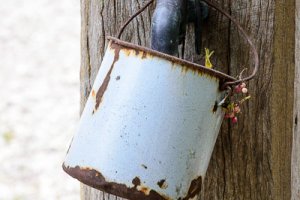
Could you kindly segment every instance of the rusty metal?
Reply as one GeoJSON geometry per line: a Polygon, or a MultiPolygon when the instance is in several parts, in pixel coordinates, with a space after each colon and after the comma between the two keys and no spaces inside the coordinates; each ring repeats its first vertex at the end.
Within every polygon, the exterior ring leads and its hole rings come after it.
{"type": "Polygon", "coordinates": [[[120,197],[125,198],[132,200],[171,200],[170,198],[158,193],[155,191],[145,187],[141,187],[141,180],[137,177],[133,178],[132,183],[134,187],[128,187],[127,185],[108,181],[105,178],[101,173],[96,170],[89,168],[84,168],[77,166],[73,168],[63,165],[64,171],[73,177],[77,179],[83,183],[88,185],[92,187],[120,197]]]}
{"type": "MultiPolygon", "coordinates": [[[[92,187],[120,197],[125,198],[132,200],[173,200],[173,199],[157,192],[146,187],[141,186],[143,182],[137,177],[133,178],[132,181],[133,186],[129,187],[124,184],[106,181],[105,177],[99,172],[93,169],[89,168],[81,168],[77,166],[73,168],[67,167],[63,164],[63,168],[66,173],[79,180],[83,183],[88,185],[92,187]]],[[[184,197],[180,197],[176,200],[188,200],[192,199],[197,196],[200,192],[202,188],[202,177],[199,177],[193,180],[192,180],[186,196],[184,197]]],[[[165,183],[166,185],[165,180],[161,180],[158,184],[159,184],[161,188],[166,189],[165,183]]]]}
{"type": "MultiPolygon", "coordinates": [[[[111,48],[115,49],[115,53],[114,54],[115,56],[112,64],[109,71],[106,76],[101,86],[97,92],[96,96],[96,100],[95,109],[93,112],[95,112],[98,108],[102,100],[102,97],[107,88],[109,82],[111,77],[111,73],[115,63],[119,58],[119,54],[120,48],[119,50],[118,46],[112,44],[111,47],[111,48]],[[115,48],[113,47],[116,46],[115,48]]],[[[117,79],[121,78],[119,76],[115,78],[117,79]]]]}
{"type": "Polygon", "coordinates": [[[94,84],[81,117],[77,134],[75,135],[66,157],[63,168],[68,173],[82,182],[93,187],[115,195],[130,199],[177,199],[186,200],[196,198],[201,188],[201,181],[205,174],[224,114],[221,107],[216,107],[216,103],[223,99],[226,92],[219,89],[220,83],[235,79],[227,75],[187,61],[113,38],[109,37],[110,41],[94,84]]]}
{"type": "MultiPolygon", "coordinates": [[[[196,199],[202,188],[202,184],[224,115],[221,105],[223,100],[230,94],[230,85],[251,79],[257,71],[257,65],[254,70],[254,74],[247,78],[240,80],[215,70],[147,48],[132,44],[112,37],[107,37],[110,41],[82,115],[80,121],[77,133],[73,139],[62,167],[69,175],[90,186],[121,197],[133,200],[143,199],[148,200],[187,200],[196,199]]],[[[119,33],[120,36],[124,29],[130,21],[129,19],[119,33]]],[[[151,1],[139,11],[140,12],[152,3],[151,1]]],[[[208,5],[213,6],[210,2],[205,1],[208,5]]],[[[241,32],[248,38],[244,31],[241,32]]]]}
{"type": "Polygon", "coordinates": [[[205,67],[205,66],[195,63],[173,56],[156,51],[149,48],[137,45],[117,39],[117,38],[109,36],[105,37],[113,43],[111,44],[117,44],[120,46],[129,50],[133,50],[138,53],[135,54],[137,55],[142,54],[141,58],[143,59],[148,57],[155,56],[165,59],[166,59],[172,62],[183,66],[183,71],[186,70],[191,70],[200,74],[204,73],[205,74],[210,76],[221,80],[220,83],[221,84],[225,83],[225,81],[236,81],[237,79],[233,77],[219,71],[205,67]]]}
{"type": "Polygon", "coordinates": [[[232,85],[236,85],[243,82],[248,81],[254,78],[257,73],[259,66],[259,58],[256,47],[255,46],[251,39],[246,32],[238,22],[237,20],[236,20],[229,14],[224,10],[215,4],[208,0],[202,0],[205,2],[210,6],[212,7],[223,14],[225,16],[234,23],[239,30],[247,41],[251,48],[252,52],[254,56],[254,68],[252,72],[248,77],[234,81],[227,82],[221,87],[225,88],[228,86],[232,85]]]}

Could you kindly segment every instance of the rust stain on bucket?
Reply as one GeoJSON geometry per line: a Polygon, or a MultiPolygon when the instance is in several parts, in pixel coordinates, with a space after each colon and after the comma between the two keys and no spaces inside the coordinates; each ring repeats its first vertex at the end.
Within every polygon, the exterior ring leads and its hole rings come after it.
{"type": "Polygon", "coordinates": [[[180,68],[186,68],[181,71],[184,73],[190,70],[196,73],[200,76],[205,76],[216,80],[223,79],[227,81],[233,81],[237,80],[235,78],[221,72],[217,71],[213,69],[206,68],[205,66],[196,64],[179,58],[162,53],[154,50],[139,46],[134,44],[128,43],[112,37],[107,37],[108,40],[110,40],[112,45],[116,45],[120,47],[117,48],[122,48],[122,50],[126,49],[128,52],[128,50],[135,51],[135,55],[138,56],[141,54],[141,58],[143,59],[155,56],[155,57],[159,57],[167,60],[178,65],[179,65],[180,68]]]}
{"type": "Polygon", "coordinates": [[[97,110],[102,100],[103,95],[105,92],[109,83],[111,76],[112,68],[113,70],[114,65],[119,58],[120,47],[118,45],[112,44],[111,44],[110,48],[114,49],[114,59],[109,71],[106,76],[102,84],[97,92],[96,97],[95,111],[96,110],[97,110]]]}
{"type": "Polygon", "coordinates": [[[96,96],[95,90],[92,90],[92,94],[91,92],[93,98],[97,97],[96,96]]]}
{"type": "MultiPolygon", "coordinates": [[[[73,168],[71,167],[67,167],[63,164],[64,171],[73,177],[86,184],[92,187],[103,191],[123,198],[127,198],[133,200],[141,200],[139,199],[148,200],[170,200],[172,199],[161,194],[156,191],[149,188],[141,185],[141,181],[139,177],[135,177],[132,181],[133,187],[130,187],[124,184],[106,181],[105,177],[99,172],[89,167],[81,167],[77,166],[73,168]]],[[[181,196],[178,200],[188,200],[198,196],[202,188],[202,177],[200,176],[193,180],[190,185],[188,192],[186,196],[182,198],[181,196]]],[[[162,178],[157,184],[163,189],[167,188],[166,180],[162,178]]]]}
{"type": "Polygon", "coordinates": [[[133,200],[171,200],[171,198],[165,196],[160,194],[154,190],[152,190],[144,186],[140,186],[141,180],[136,176],[132,181],[134,186],[130,187],[124,184],[106,181],[105,177],[98,171],[88,167],[81,167],[77,166],[73,168],[71,167],[67,167],[63,164],[64,171],[73,177],[86,184],[92,187],[117,196],[133,200]]]}
{"type": "Polygon", "coordinates": [[[169,186],[168,185],[165,179],[163,179],[159,181],[158,180],[157,184],[161,189],[165,189],[169,186]]]}
{"type": "Polygon", "coordinates": [[[135,177],[132,181],[133,184],[135,188],[140,185],[141,185],[141,181],[140,181],[139,177],[135,177]]]}

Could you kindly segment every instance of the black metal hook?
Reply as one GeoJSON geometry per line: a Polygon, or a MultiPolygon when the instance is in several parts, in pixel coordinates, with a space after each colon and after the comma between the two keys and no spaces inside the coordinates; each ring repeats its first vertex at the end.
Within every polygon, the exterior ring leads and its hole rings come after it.
{"type": "Polygon", "coordinates": [[[186,1],[178,0],[157,0],[157,3],[152,20],[152,31],[151,48],[158,51],[171,55],[178,55],[178,45],[182,43],[185,39],[186,27],[187,23],[194,23],[195,27],[195,44],[196,52],[200,55],[202,42],[202,37],[203,21],[207,18],[208,14],[208,8],[207,4],[202,1],[198,0],[190,0],[186,1]]]}
{"type": "Polygon", "coordinates": [[[208,15],[208,7],[206,3],[202,1],[198,0],[189,0],[188,16],[189,18],[188,22],[190,23],[194,23],[195,37],[195,45],[196,53],[199,54],[201,53],[202,45],[202,38],[203,22],[207,19],[208,15]]]}

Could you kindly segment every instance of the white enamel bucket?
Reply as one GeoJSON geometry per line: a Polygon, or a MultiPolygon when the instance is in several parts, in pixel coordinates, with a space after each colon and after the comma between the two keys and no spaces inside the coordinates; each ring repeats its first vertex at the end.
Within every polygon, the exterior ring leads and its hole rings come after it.
{"type": "MultiPolygon", "coordinates": [[[[225,96],[224,88],[252,79],[258,70],[258,55],[255,47],[245,32],[232,17],[209,1],[205,0],[207,4],[215,8],[235,23],[250,45],[255,59],[255,68],[249,77],[239,80],[217,71],[171,56],[146,48],[109,37],[109,44],[80,120],[78,130],[73,139],[63,165],[63,169],[71,176],[92,187],[127,199],[156,200],[174,199],[181,200],[196,199],[202,187],[202,182],[206,172],[224,115],[223,111],[219,104],[225,96]]],[[[153,0],[146,5],[138,13],[145,9],[153,0]]],[[[120,32],[119,37],[124,28],[120,32]]]]}
{"type": "Polygon", "coordinates": [[[99,189],[130,199],[191,199],[197,196],[201,188],[202,180],[205,174],[224,115],[222,108],[217,106],[224,96],[224,92],[220,90],[220,83],[226,81],[234,79],[226,75],[164,54],[115,39],[111,38],[93,87],[88,99],[80,121],[78,132],[74,137],[64,163],[64,170],[72,176],[87,184],[99,189]]]}

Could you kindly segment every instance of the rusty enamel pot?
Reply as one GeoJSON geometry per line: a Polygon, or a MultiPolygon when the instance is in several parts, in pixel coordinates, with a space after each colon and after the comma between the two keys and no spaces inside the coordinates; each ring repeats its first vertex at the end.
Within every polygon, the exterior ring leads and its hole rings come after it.
{"type": "MultiPolygon", "coordinates": [[[[224,114],[220,106],[225,94],[224,88],[229,88],[235,85],[253,78],[258,69],[258,55],[254,45],[241,27],[232,17],[209,1],[204,0],[207,4],[215,8],[231,20],[238,28],[249,44],[253,53],[255,66],[251,75],[245,79],[236,80],[232,77],[222,73],[193,63],[146,48],[128,43],[115,38],[109,37],[109,44],[80,120],[78,130],[73,139],[62,167],[69,175],[90,186],[121,197],[134,200],[161,200],[170,199],[183,200],[196,199],[201,189],[203,181],[223,118],[224,114]]],[[[138,13],[139,13],[154,1],[150,0],[138,13]]],[[[120,37],[125,26],[119,32],[120,37]]],[[[132,18],[124,24],[126,25],[130,22],[132,18]]]]}
{"type": "Polygon", "coordinates": [[[221,107],[216,106],[224,97],[224,92],[220,90],[220,83],[235,79],[229,76],[177,58],[112,38],[109,44],[94,84],[81,117],[78,132],[74,137],[63,166],[64,170],[73,177],[90,186],[119,196],[131,199],[192,199],[197,196],[201,188],[202,181],[208,166],[209,162],[224,114],[221,107]]]}

